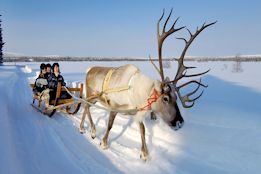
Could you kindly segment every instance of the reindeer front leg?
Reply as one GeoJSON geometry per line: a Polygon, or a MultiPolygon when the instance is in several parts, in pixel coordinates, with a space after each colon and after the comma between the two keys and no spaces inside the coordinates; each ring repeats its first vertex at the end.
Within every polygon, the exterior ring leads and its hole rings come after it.
{"type": "Polygon", "coordinates": [[[84,125],[85,119],[87,112],[87,104],[84,108],[84,110],[81,121],[79,129],[80,133],[83,133],[81,134],[85,133],[85,130],[84,125]]]}
{"type": "Polygon", "coordinates": [[[107,149],[108,147],[108,139],[109,133],[113,125],[114,120],[116,115],[117,115],[117,112],[110,112],[108,123],[107,127],[106,132],[100,144],[102,149],[107,149]]]}
{"type": "Polygon", "coordinates": [[[85,131],[84,124],[86,115],[88,116],[89,124],[90,122],[91,132],[91,137],[94,139],[96,136],[96,131],[95,126],[92,119],[89,109],[89,107],[90,107],[87,103],[84,109],[84,111],[80,125],[80,133],[85,133],[85,131]]]}
{"type": "Polygon", "coordinates": [[[140,158],[144,160],[145,161],[149,159],[149,155],[146,144],[145,135],[145,128],[143,122],[139,122],[139,126],[140,130],[141,138],[142,143],[141,150],[140,158]]]}

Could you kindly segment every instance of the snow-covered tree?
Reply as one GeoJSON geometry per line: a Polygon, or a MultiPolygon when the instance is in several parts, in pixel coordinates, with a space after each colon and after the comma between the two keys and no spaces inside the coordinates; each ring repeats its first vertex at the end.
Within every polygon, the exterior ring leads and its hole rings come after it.
{"type": "MultiPolygon", "coordinates": [[[[0,64],[4,63],[3,62],[3,54],[2,49],[4,44],[2,36],[2,32],[1,23],[2,22],[0,18],[0,64]]],[[[2,16],[1,14],[0,17],[2,16]]]]}

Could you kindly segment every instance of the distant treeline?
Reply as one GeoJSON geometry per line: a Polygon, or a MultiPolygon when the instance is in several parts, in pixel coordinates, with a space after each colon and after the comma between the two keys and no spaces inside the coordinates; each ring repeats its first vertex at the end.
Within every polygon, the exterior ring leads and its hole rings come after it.
{"type": "Polygon", "coordinates": [[[148,61],[148,59],[142,58],[117,58],[99,57],[34,57],[24,56],[20,56],[18,57],[4,57],[4,61],[7,62],[45,62],[62,61],[148,61]]]}
{"type": "MultiPolygon", "coordinates": [[[[120,58],[98,57],[50,57],[24,56],[4,56],[3,60],[5,61],[3,62],[45,62],[64,61],[150,61],[149,58],[132,58],[124,57],[120,58]]],[[[236,56],[234,57],[187,57],[186,56],[185,61],[200,61],[204,62],[209,61],[229,61],[246,62],[261,61],[261,56],[236,56]]],[[[165,58],[162,60],[167,61],[172,61],[179,60],[176,58],[165,58]]],[[[152,59],[153,61],[157,61],[157,59],[152,59]]]]}
{"type": "MultiPolygon", "coordinates": [[[[230,57],[192,57],[194,58],[190,57],[185,57],[185,61],[196,61],[200,62],[217,61],[227,61],[244,62],[252,62],[261,61],[261,56],[239,56],[241,57],[237,56],[232,56],[230,57]]],[[[174,58],[170,60],[177,60],[175,61],[179,60],[177,58],[174,58]]]]}
{"type": "Polygon", "coordinates": [[[250,57],[252,56],[242,57],[244,56],[240,57],[234,56],[236,57],[211,57],[195,58],[185,58],[186,61],[197,61],[201,62],[200,61],[204,62],[211,61],[229,61],[244,62],[252,62],[261,61],[261,56],[259,57],[260,56],[256,56],[250,57]]]}

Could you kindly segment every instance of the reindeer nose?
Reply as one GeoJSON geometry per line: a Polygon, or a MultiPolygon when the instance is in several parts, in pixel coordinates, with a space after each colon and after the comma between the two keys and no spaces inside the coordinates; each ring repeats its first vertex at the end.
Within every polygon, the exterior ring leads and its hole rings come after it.
{"type": "Polygon", "coordinates": [[[181,128],[181,126],[182,128],[184,124],[184,120],[179,120],[173,119],[175,120],[171,121],[170,126],[175,130],[177,130],[181,128]]]}

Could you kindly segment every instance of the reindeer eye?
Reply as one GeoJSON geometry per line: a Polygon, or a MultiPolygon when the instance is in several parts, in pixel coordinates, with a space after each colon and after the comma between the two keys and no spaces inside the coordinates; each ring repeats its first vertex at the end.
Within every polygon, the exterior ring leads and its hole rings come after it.
{"type": "Polygon", "coordinates": [[[169,96],[163,96],[163,101],[165,102],[169,102],[169,96]]]}

